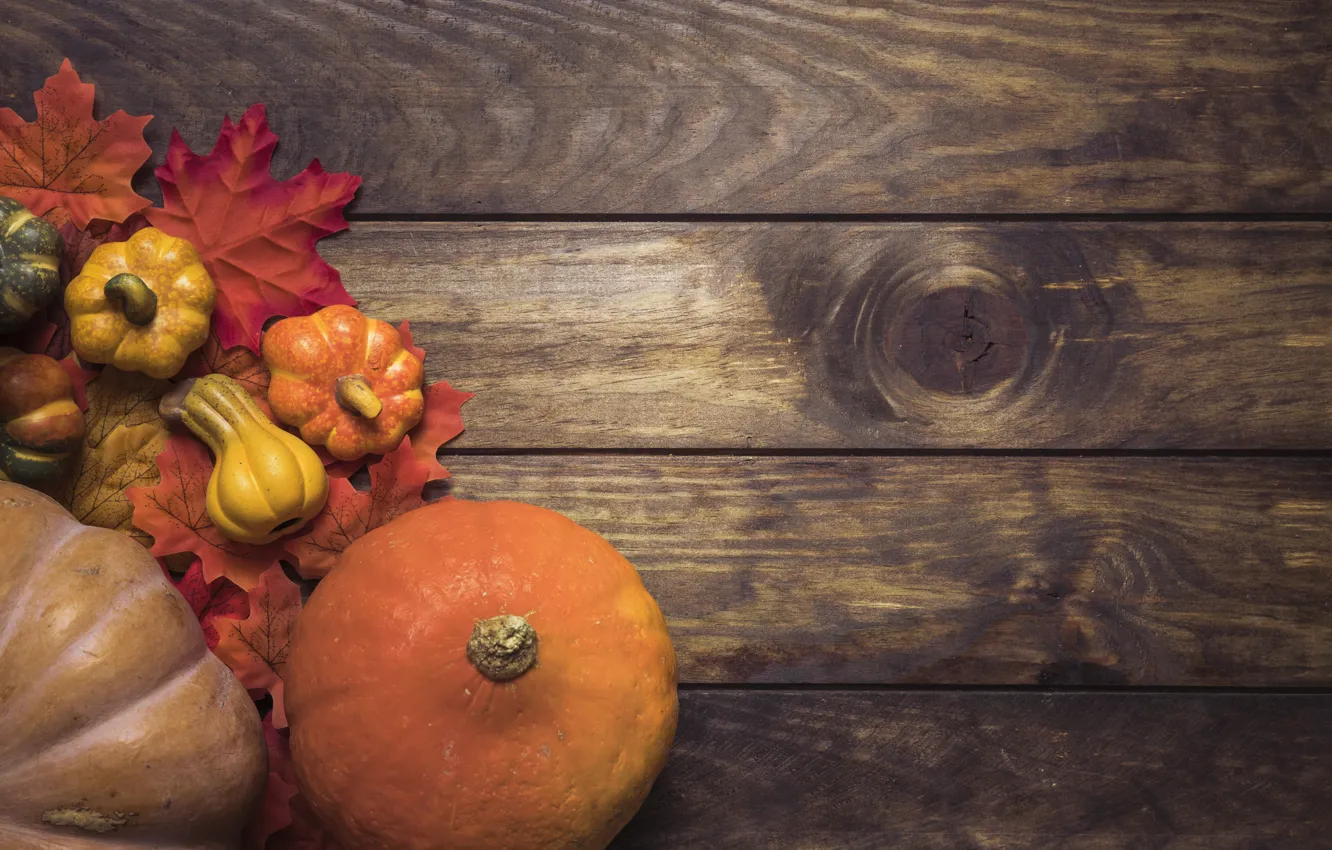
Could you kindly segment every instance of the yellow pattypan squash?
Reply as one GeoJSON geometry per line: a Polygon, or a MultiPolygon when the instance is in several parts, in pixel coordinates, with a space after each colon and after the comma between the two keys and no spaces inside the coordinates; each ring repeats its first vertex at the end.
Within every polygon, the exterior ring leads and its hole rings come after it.
{"type": "Polygon", "coordinates": [[[85,361],[113,365],[122,370],[143,372],[155,378],[167,378],[179,372],[189,354],[205,343],[216,298],[216,287],[191,243],[153,228],[145,228],[124,242],[105,243],[94,250],[78,276],[67,286],[63,300],[70,319],[72,349],[85,361]]]}

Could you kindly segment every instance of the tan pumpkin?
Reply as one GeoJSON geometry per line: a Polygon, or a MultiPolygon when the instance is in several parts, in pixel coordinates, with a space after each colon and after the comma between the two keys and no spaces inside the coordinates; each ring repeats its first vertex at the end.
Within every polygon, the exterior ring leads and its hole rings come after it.
{"type": "Polygon", "coordinates": [[[208,648],[192,611],[142,545],[117,532],[83,526],[52,499],[14,483],[0,483],[0,520],[7,541],[0,551],[0,849],[18,850],[99,850],[159,848],[232,850],[265,784],[266,756],[258,714],[244,688],[208,648]]]}

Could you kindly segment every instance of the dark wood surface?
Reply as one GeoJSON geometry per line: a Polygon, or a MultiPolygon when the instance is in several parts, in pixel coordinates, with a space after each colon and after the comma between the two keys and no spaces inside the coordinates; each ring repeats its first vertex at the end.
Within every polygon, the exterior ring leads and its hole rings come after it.
{"type": "Polygon", "coordinates": [[[1236,223],[829,224],[825,223],[560,224],[548,223],[360,223],[323,249],[366,309],[391,319],[408,319],[428,352],[427,372],[478,393],[467,409],[469,428],[456,445],[475,448],[1173,448],[1332,448],[1332,225],[1236,223]]]}
{"type": "Polygon", "coordinates": [[[880,850],[884,848],[1019,850],[1272,850],[1328,848],[1328,788],[1332,786],[1332,749],[1326,697],[1289,695],[1052,694],[976,692],[743,692],[706,690],[683,692],[680,730],[674,757],[642,812],[613,845],[616,850],[635,848],[880,850]]]}
{"type": "Polygon", "coordinates": [[[365,177],[350,231],[321,244],[367,312],[412,323],[432,375],[478,393],[448,462],[457,496],[524,499],[560,509],[608,537],[637,563],[670,619],[685,682],[679,740],[666,774],[616,848],[1302,850],[1332,846],[1332,346],[1332,8],[1324,0],[1103,2],[1092,0],[153,0],[8,0],[0,5],[0,101],[31,117],[30,95],[67,55],[98,88],[99,109],[157,114],[148,132],[159,162],[173,125],[197,151],[210,148],[223,115],[265,100],[280,143],[275,172],[289,176],[312,159],[365,177]]]}
{"type": "Polygon", "coordinates": [[[1321,0],[1125,0],[915,0],[909,3],[673,0],[154,0],[5,0],[0,92],[16,98],[34,90],[67,54],[99,84],[103,102],[158,115],[149,138],[159,151],[174,124],[192,144],[210,147],[222,115],[265,100],[283,143],[278,165],[292,171],[316,155],[330,168],[363,173],[361,213],[775,213],[1326,212],[1332,209],[1331,21],[1321,0]]]}
{"type": "Polygon", "coordinates": [[[455,496],[481,499],[512,498],[554,508],[606,536],[635,564],[668,618],[685,683],[771,683],[1164,686],[1332,686],[1332,460],[955,458],[617,457],[574,455],[547,457],[448,457],[455,496]]]}

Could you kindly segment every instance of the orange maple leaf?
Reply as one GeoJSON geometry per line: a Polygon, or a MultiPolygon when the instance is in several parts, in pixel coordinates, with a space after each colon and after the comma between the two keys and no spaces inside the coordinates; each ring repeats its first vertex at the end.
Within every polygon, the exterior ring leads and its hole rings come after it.
{"type": "Polygon", "coordinates": [[[226,375],[238,381],[252,398],[263,403],[267,413],[267,397],[270,380],[269,372],[260,357],[248,348],[241,346],[224,349],[215,331],[210,333],[203,346],[190,355],[181,374],[185,376],[198,377],[213,373],[226,375]]]}
{"type": "Polygon", "coordinates": [[[398,449],[369,466],[370,492],[359,491],[345,478],[331,478],[329,500],[304,534],[283,540],[284,550],[296,563],[302,579],[322,578],[333,567],[338,557],[355,539],[424,503],[422,492],[431,471],[417,457],[409,438],[405,438],[398,449]]]}
{"type": "MultiPolygon", "coordinates": [[[[408,435],[418,459],[429,471],[428,480],[448,479],[449,473],[438,461],[437,452],[442,445],[462,433],[464,426],[461,414],[462,405],[474,397],[473,393],[456,390],[445,381],[440,380],[429,385],[424,390],[424,413],[421,421],[408,435]]],[[[399,327],[399,333],[405,348],[423,361],[427,359],[425,350],[414,345],[409,323],[405,320],[399,327]]]]}
{"type": "Polygon", "coordinates": [[[195,155],[174,131],[164,164],[155,171],[163,192],[164,208],[146,212],[154,227],[187,240],[198,250],[219,291],[213,320],[223,350],[242,345],[258,352],[262,325],[269,317],[308,315],[327,305],[357,303],[344,291],[339,273],[318,255],[316,240],[347,227],[342,211],[360,184],[360,178],[346,173],[325,173],[317,160],[294,178],[279,183],[268,172],[278,138],[269,128],[262,103],[251,107],[235,125],[228,116],[211,153],[195,155]]]}
{"type": "Polygon", "coordinates": [[[280,542],[258,546],[228,540],[213,524],[206,513],[206,492],[213,465],[208,449],[203,444],[188,436],[173,434],[168,438],[164,449],[156,458],[162,481],[152,488],[131,488],[127,493],[134,506],[133,523],[135,527],[151,535],[154,540],[151,552],[159,557],[188,552],[200,557],[204,582],[210,583],[223,575],[247,591],[257,586],[262,575],[277,562],[282,550],[280,542]]]}
{"type": "Polygon", "coordinates": [[[134,174],[152,154],[142,132],[153,116],[132,116],[121,110],[100,121],[93,119],[94,85],[82,82],[67,58],[57,74],[47,79],[43,88],[35,93],[36,120],[28,123],[10,108],[0,108],[0,192],[23,203],[38,216],[57,206],[65,207],[78,228],[86,229],[93,218],[119,223],[151,203],[134,192],[131,183],[134,174]]]}
{"type": "Polygon", "coordinates": [[[273,723],[278,728],[286,727],[282,675],[289,653],[291,639],[302,605],[299,586],[286,577],[280,565],[274,564],[260,576],[258,581],[248,594],[249,615],[246,619],[217,623],[219,639],[213,653],[223,660],[252,695],[268,692],[273,698],[273,723]]]}

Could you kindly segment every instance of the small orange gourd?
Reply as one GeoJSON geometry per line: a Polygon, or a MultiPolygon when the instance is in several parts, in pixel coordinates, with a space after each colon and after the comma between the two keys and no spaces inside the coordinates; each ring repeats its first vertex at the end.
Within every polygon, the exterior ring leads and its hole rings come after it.
{"type": "Polygon", "coordinates": [[[0,473],[12,481],[45,490],[58,485],[69,473],[85,435],[85,420],[75,401],[72,380],[56,360],[43,354],[28,354],[12,348],[0,348],[0,436],[0,473]]]}
{"type": "Polygon", "coordinates": [[[404,346],[399,332],[387,323],[367,317],[353,307],[339,305],[327,307],[310,316],[287,318],[275,324],[264,336],[261,353],[271,375],[268,401],[276,419],[299,429],[303,440],[312,445],[324,445],[336,459],[347,461],[395,450],[407,432],[419,422],[424,412],[422,361],[404,346]]]}
{"type": "Polygon", "coordinates": [[[632,566],[607,541],[553,511],[517,502],[436,502],[400,516],[354,542],[314,592],[298,624],[284,676],[294,761],[300,790],[345,850],[392,848],[449,848],[453,850],[596,850],[604,848],[640,806],[665,762],[677,722],[675,657],[661,613],[632,566]]]}

